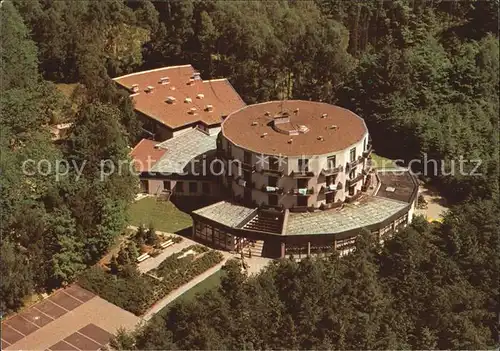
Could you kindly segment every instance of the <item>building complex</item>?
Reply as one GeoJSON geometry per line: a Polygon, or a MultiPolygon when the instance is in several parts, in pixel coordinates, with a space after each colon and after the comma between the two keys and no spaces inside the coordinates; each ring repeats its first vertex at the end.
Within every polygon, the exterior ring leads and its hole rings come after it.
{"type": "Polygon", "coordinates": [[[193,236],[197,239],[227,250],[238,251],[249,245],[258,247],[261,254],[270,257],[283,257],[289,254],[299,255],[335,249],[344,254],[353,250],[356,236],[364,229],[369,231],[381,242],[411,221],[416,204],[418,186],[413,176],[405,169],[378,171],[371,167],[371,140],[364,120],[349,110],[324,103],[307,101],[275,101],[246,106],[227,80],[203,81],[191,66],[179,66],[130,75],[115,79],[119,84],[130,90],[139,116],[154,124],[145,125],[153,140],[144,139],[135,147],[131,154],[140,173],[142,191],[157,195],[167,193],[175,198],[199,203],[201,199],[211,204],[193,211],[193,236]],[[139,83],[139,90],[133,87],[139,83]]]}

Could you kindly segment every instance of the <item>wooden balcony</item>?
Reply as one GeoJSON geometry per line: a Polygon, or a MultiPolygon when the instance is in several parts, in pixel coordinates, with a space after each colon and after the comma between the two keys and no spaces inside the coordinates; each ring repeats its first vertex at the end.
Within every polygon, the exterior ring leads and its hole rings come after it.
{"type": "Polygon", "coordinates": [[[337,186],[334,184],[332,184],[328,186],[322,186],[320,190],[320,193],[323,194],[335,193],[337,190],[337,186]]]}
{"type": "Polygon", "coordinates": [[[373,149],[371,144],[370,143],[367,147],[367,148],[364,152],[363,150],[362,156],[365,158],[369,157],[371,154],[373,150],[373,149]]]}
{"type": "Polygon", "coordinates": [[[362,163],[364,159],[363,156],[359,156],[358,159],[355,160],[346,164],[346,172],[348,172],[352,169],[356,167],[358,164],[362,163]]]}
{"type": "Polygon", "coordinates": [[[311,178],[315,177],[315,173],[311,171],[297,171],[299,172],[292,171],[291,176],[291,177],[296,179],[299,178],[311,178]]]}
{"type": "Polygon", "coordinates": [[[309,196],[313,194],[314,194],[314,188],[292,188],[289,193],[290,194],[296,196],[309,196]]]}
{"type": "Polygon", "coordinates": [[[364,175],[361,173],[352,179],[345,180],[348,187],[352,186],[360,181],[362,181],[364,179],[364,175]]]}
{"type": "Polygon", "coordinates": [[[284,175],[284,170],[276,169],[265,169],[261,168],[259,172],[263,174],[266,174],[274,176],[281,177],[284,175]]]}
{"type": "Polygon", "coordinates": [[[282,194],[284,193],[284,189],[279,187],[272,187],[264,185],[263,185],[260,190],[263,192],[270,194],[282,194]]]}
{"type": "Polygon", "coordinates": [[[322,175],[327,176],[331,176],[336,175],[344,170],[341,164],[340,166],[333,168],[322,169],[321,174],[322,175]]]}

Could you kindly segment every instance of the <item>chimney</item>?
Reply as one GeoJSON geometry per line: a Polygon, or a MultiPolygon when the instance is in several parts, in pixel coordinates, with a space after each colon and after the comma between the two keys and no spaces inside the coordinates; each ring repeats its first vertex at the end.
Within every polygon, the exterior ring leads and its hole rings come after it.
{"type": "Polygon", "coordinates": [[[195,80],[201,80],[200,72],[194,72],[192,78],[195,80]]]}
{"type": "Polygon", "coordinates": [[[168,102],[166,103],[173,104],[174,104],[176,100],[176,98],[172,96],[168,96],[166,101],[168,102]]]}
{"type": "Polygon", "coordinates": [[[195,81],[193,78],[190,78],[188,82],[187,81],[187,85],[193,85],[195,81]]]}
{"type": "Polygon", "coordinates": [[[138,84],[134,84],[131,86],[131,90],[134,94],[135,93],[139,92],[139,86],[138,84]]]}
{"type": "Polygon", "coordinates": [[[190,114],[194,115],[197,110],[195,107],[193,107],[187,112],[190,114]]]}
{"type": "Polygon", "coordinates": [[[213,105],[209,104],[205,106],[205,111],[212,112],[213,110],[213,105]]]}
{"type": "Polygon", "coordinates": [[[170,81],[169,77],[162,77],[159,82],[160,84],[165,85],[170,83],[170,81]]]}
{"type": "Polygon", "coordinates": [[[188,97],[186,97],[184,101],[186,103],[191,103],[192,101],[192,99],[188,97]]]}
{"type": "Polygon", "coordinates": [[[197,94],[196,98],[199,99],[203,99],[204,98],[204,94],[200,93],[201,94],[197,94]]]}
{"type": "Polygon", "coordinates": [[[145,90],[143,90],[147,93],[149,93],[153,92],[154,88],[153,86],[147,86],[145,90]]]}

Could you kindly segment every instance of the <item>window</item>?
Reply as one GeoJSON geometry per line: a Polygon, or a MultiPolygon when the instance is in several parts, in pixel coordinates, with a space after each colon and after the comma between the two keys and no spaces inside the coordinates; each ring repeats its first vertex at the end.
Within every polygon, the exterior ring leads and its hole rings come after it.
{"type": "Polygon", "coordinates": [[[329,204],[334,202],[335,193],[333,192],[331,192],[326,194],[326,203],[329,204]]]}
{"type": "Polygon", "coordinates": [[[364,139],[363,150],[367,150],[367,138],[364,139]]]}
{"type": "Polygon", "coordinates": [[[189,192],[192,193],[196,193],[197,191],[197,183],[195,182],[190,182],[189,185],[189,192]]]}
{"type": "Polygon", "coordinates": [[[208,183],[202,183],[202,192],[205,194],[210,194],[210,184],[208,183]]]}
{"type": "Polygon", "coordinates": [[[297,206],[302,207],[307,206],[308,204],[308,197],[299,196],[298,198],[297,196],[297,206]]]}
{"type": "Polygon", "coordinates": [[[307,159],[300,159],[299,158],[298,163],[299,172],[304,173],[309,171],[308,164],[309,160],[307,159]]]}
{"type": "Polygon", "coordinates": [[[349,191],[348,192],[349,196],[351,196],[355,195],[355,187],[354,185],[349,187],[349,191]]]}
{"type": "Polygon", "coordinates": [[[297,188],[301,189],[302,188],[307,188],[308,186],[308,179],[297,179],[297,188]]]}
{"type": "Polygon", "coordinates": [[[149,184],[148,180],[141,180],[140,183],[141,192],[146,193],[150,192],[149,191],[149,184]]]}
{"type": "Polygon", "coordinates": [[[277,158],[275,157],[269,157],[269,169],[272,170],[278,170],[279,168],[279,162],[277,158]]]}
{"type": "Polygon", "coordinates": [[[164,190],[171,190],[171,185],[170,181],[163,181],[163,186],[164,190]]]}
{"type": "Polygon", "coordinates": [[[334,176],[327,176],[326,179],[326,186],[329,186],[333,184],[334,182],[334,176]]]}
{"type": "Polygon", "coordinates": [[[230,158],[232,155],[232,147],[230,143],[228,141],[227,144],[227,154],[230,158]]]}
{"type": "Polygon", "coordinates": [[[327,165],[328,169],[334,169],[336,166],[336,157],[334,154],[333,156],[329,156],[327,159],[327,165]]]}
{"type": "Polygon", "coordinates": [[[184,183],[181,181],[177,181],[177,182],[175,186],[175,191],[180,193],[184,192],[184,183]]]}
{"type": "Polygon", "coordinates": [[[354,169],[350,171],[349,175],[349,179],[351,179],[355,178],[355,174],[356,170],[354,169]]]}
{"type": "Polygon", "coordinates": [[[273,176],[269,176],[268,179],[268,186],[273,187],[277,187],[278,178],[273,176]]]}
{"type": "Polygon", "coordinates": [[[252,189],[250,188],[245,188],[244,191],[244,201],[248,204],[252,202],[252,189]]]}
{"type": "Polygon", "coordinates": [[[350,151],[350,162],[352,162],[356,160],[356,148],[352,148],[350,151]]]}
{"type": "Polygon", "coordinates": [[[252,164],[252,160],[251,153],[247,151],[244,151],[244,163],[246,164],[250,164],[248,165],[252,164]]]}
{"type": "Polygon", "coordinates": [[[278,206],[278,196],[274,194],[269,194],[268,197],[268,201],[269,205],[274,206],[278,206]]]}
{"type": "Polygon", "coordinates": [[[243,174],[243,179],[245,180],[246,184],[246,186],[251,186],[252,179],[251,172],[247,171],[244,171],[243,174]]]}

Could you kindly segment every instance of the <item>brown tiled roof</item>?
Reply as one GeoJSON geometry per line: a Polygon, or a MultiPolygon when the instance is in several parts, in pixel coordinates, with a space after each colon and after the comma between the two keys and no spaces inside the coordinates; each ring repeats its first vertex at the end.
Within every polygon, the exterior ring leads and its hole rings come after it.
{"type": "Polygon", "coordinates": [[[346,149],[353,144],[360,141],[367,132],[365,121],[352,112],[343,108],[325,103],[296,100],[288,100],[286,101],[273,101],[244,107],[228,116],[222,125],[222,131],[224,136],[236,145],[256,153],[280,155],[286,156],[319,155],[346,149]],[[284,112],[288,112],[289,122],[285,121],[277,126],[280,131],[273,127],[273,119],[284,112]],[[297,130],[298,135],[291,135],[287,132],[297,130]],[[302,129],[305,133],[299,132],[303,125],[302,129]]]}
{"type": "Polygon", "coordinates": [[[167,67],[135,73],[115,78],[114,81],[131,92],[136,111],[159,121],[170,128],[174,129],[200,121],[207,125],[216,125],[222,122],[221,115],[226,115],[246,105],[227,79],[220,79],[203,81],[199,79],[189,83],[196,71],[189,65],[167,67]],[[177,100],[171,104],[166,102],[170,95],[177,100]],[[168,77],[169,84],[161,84],[160,79],[168,77]],[[136,83],[139,89],[137,93],[132,93],[132,87],[136,83]],[[149,86],[154,88],[151,92],[145,92],[149,86]],[[207,105],[212,105],[212,112],[206,109],[207,105]],[[193,114],[189,113],[191,108],[196,108],[193,114]],[[198,94],[204,94],[203,98],[197,98],[198,94]],[[190,98],[191,102],[185,102],[185,98],[190,98]]]}
{"type": "Polygon", "coordinates": [[[167,150],[155,147],[158,143],[158,142],[146,139],[142,139],[134,148],[130,153],[134,163],[134,166],[137,172],[146,172],[150,170],[161,158],[167,150]]]}

